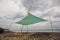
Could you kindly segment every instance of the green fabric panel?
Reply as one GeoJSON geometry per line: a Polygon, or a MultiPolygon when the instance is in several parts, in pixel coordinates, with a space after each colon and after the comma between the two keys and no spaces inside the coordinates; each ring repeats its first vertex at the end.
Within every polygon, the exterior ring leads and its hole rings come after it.
{"type": "Polygon", "coordinates": [[[24,25],[28,25],[40,22],[45,21],[47,21],[41,18],[39,18],[29,13],[27,17],[24,19],[17,22],[16,23],[24,25]]]}

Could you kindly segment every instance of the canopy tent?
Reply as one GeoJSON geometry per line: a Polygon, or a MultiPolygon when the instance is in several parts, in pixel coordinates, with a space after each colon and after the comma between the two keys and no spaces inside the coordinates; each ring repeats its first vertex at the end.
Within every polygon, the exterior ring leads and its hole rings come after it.
{"type": "MultiPolygon", "coordinates": [[[[16,24],[28,25],[34,24],[40,22],[47,21],[41,18],[39,18],[35,16],[30,13],[28,13],[28,15],[23,19],[15,23],[18,23],[16,24]]],[[[21,30],[22,32],[23,27],[23,25],[21,30]]],[[[27,30],[28,30],[28,29],[27,28],[27,30]]]]}
{"type": "Polygon", "coordinates": [[[39,18],[29,13],[27,17],[22,20],[21,20],[17,22],[16,23],[24,25],[28,25],[33,24],[44,21],[47,21],[41,18],[39,18]]]}

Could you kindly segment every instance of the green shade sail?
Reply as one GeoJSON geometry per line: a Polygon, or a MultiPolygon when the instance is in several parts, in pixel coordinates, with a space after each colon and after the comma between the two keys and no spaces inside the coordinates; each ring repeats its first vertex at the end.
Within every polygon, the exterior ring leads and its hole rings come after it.
{"type": "Polygon", "coordinates": [[[33,24],[44,21],[47,21],[41,18],[39,18],[29,13],[27,17],[22,20],[21,20],[17,22],[16,23],[24,25],[28,25],[33,24]]]}

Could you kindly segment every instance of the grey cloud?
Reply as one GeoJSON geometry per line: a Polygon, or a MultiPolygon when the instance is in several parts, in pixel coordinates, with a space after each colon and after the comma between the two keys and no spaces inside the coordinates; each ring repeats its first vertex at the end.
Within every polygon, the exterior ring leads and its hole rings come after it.
{"type": "Polygon", "coordinates": [[[15,20],[8,20],[4,18],[0,19],[0,28],[9,29],[10,31],[21,30],[21,26],[20,25],[16,25],[18,24],[13,21],[15,20]]]}
{"type": "Polygon", "coordinates": [[[58,11],[57,14],[53,17],[57,17],[60,18],[60,13],[58,11]]]}
{"type": "Polygon", "coordinates": [[[58,13],[54,12],[54,10],[50,10],[49,12],[45,13],[44,12],[42,16],[41,14],[41,17],[47,17],[54,16],[58,13]]]}
{"type": "Polygon", "coordinates": [[[59,26],[60,22],[56,22],[58,23],[53,23],[53,29],[60,29],[60,24],[59,26]]]}
{"type": "Polygon", "coordinates": [[[56,15],[56,16],[53,17],[59,17],[60,19],[60,15],[56,15]]]}
{"type": "Polygon", "coordinates": [[[23,2],[22,2],[24,6],[28,8],[28,10],[31,4],[31,8],[30,11],[33,11],[38,10],[43,12],[44,11],[50,8],[57,6],[59,6],[60,2],[60,0],[23,0],[23,2]]]}
{"type": "Polygon", "coordinates": [[[21,19],[25,17],[22,13],[15,13],[17,14],[10,16],[12,15],[8,16],[10,15],[4,16],[4,18],[10,19],[14,20],[12,19],[17,19],[17,18],[21,19]]]}
{"type": "Polygon", "coordinates": [[[60,0],[52,0],[53,4],[52,6],[60,6],[60,0]]]}
{"type": "Polygon", "coordinates": [[[35,15],[41,18],[44,18],[53,16],[54,17],[58,17],[59,14],[60,16],[60,11],[56,11],[60,9],[59,6],[55,6],[55,7],[50,8],[46,10],[43,12],[39,11],[39,10],[31,12],[33,13],[31,14],[37,14],[35,15]]]}
{"type": "Polygon", "coordinates": [[[23,5],[28,8],[31,6],[29,5],[32,5],[31,10],[38,10],[42,11],[46,10],[46,9],[51,7],[52,4],[49,3],[53,0],[49,1],[51,0],[23,0],[23,5]]]}
{"type": "Polygon", "coordinates": [[[22,18],[20,19],[24,18],[24,15],[22,13],[17,13],[14,18],[22,18]]]}
{"type": "Polygon", "coordinates": [[[11,22],[7,21],[9,20],[4,19],[0,19],[0,27],[1,27],[5,29],[9,29],[10,26],[9,26],[11,22]]]}

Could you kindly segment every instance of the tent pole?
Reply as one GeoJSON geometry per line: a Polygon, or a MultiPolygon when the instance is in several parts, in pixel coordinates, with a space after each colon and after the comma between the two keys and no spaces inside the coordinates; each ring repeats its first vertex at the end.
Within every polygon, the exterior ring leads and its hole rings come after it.
{"type": "Polygon", "coordinates": [[[27,26],[27,33],[28,31],[28,24],[27,26]]]}
{"type": "Polygon", "coordinates": [[[22,24],[21,32],[21,34],[24,26],[22,24]]]}
{"type": "Polygon", "coordinates": [[[50,22],[52,31],[53,33],[53,27],[51,18],[49,17],[50,22]]]}

